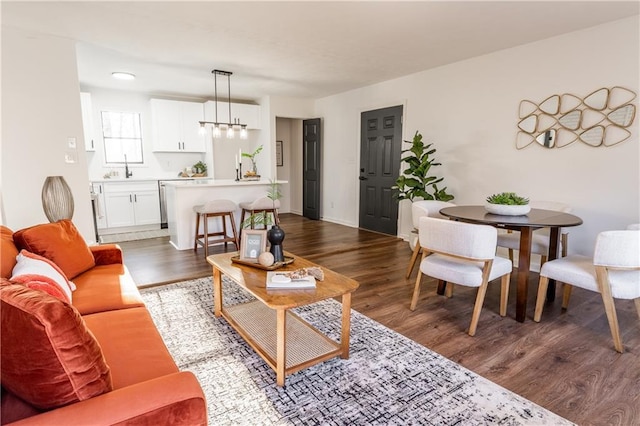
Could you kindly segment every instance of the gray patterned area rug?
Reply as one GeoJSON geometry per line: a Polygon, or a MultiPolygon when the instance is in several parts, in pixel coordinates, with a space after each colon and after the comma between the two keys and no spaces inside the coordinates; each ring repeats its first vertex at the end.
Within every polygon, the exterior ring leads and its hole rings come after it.
{"type": "MultiPolygon", "coordinates": [[[[199,379],[207,399],[210,425],[481,425],[489,424],[510,425],[562,425],[570,422],[443,357],[357,312],[352,310],[350,359],[335,358],[287,376],[285,388],[276,386],[275,373],[223,319],[213,315],[213,294],[211,277],[188,281],[140,290],[145,302],[168,348],[180,369],[192,371],[199,379]]],[[[297,314],[333,339],[339,340],[341,305],[332,299],[294,310],[297,314]]],[[[225,283],[224,304],[228,305],[250,300],[250,296],[236,285],[225,283]]]]}

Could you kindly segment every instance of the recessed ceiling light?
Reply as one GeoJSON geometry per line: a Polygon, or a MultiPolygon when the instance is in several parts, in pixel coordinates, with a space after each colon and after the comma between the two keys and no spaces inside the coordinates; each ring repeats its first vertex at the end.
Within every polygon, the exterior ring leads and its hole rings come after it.
{"type": "Polygon", "coordinates": [[[124,80],[133,80],[135,79],[135,75],[131,73],[123,72],[113,72],[112,75],[112,77],[117,79],[124,80]]]}

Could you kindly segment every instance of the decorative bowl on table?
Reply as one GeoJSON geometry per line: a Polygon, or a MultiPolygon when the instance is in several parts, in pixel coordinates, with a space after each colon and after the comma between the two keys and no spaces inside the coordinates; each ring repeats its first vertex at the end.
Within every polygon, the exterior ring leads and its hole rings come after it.
{"type": "Polygon", "coordinates": [[[486,203],[485,208],[489,213],[499,215],[513,216],[526,215],[532,209],[528,204],[522,205],[514,205],[498,204],[486,203]]]}

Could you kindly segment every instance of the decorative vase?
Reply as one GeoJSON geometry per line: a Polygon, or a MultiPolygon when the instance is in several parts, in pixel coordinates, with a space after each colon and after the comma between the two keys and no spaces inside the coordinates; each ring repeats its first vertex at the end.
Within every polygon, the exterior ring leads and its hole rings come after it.
{"type": "Polygon", "coordinates": [[[284,261],[284,256],[282,246],[282,242],[285,237],[285,232],[277,225],[273,225],[267,233],[267,238],[271,244],[270,251],[274,257],[274,262],[280,262],[284,261]]]}
{"type": "Polygon", "coordinates": [[[498,204],[486,203],[485,208],[489,213],[499,215],[514,216],[525,215],[529,212],[531,208],[529,204],[523,205],[514,205],[498,204]]]}
{"type": "Polygon", "coordinates": [[[43,185],[41,196],[43,208],[46,216],[51,223],[64,219],[71,219],[74,212],[74,199],[70,188],[66,182],[63,176],[48,176],[43,185]]]}

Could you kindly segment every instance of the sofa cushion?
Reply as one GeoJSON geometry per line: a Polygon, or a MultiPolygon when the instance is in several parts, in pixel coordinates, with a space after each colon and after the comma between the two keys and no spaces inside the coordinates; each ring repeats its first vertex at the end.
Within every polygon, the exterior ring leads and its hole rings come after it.
{"type": "Polygon", "coordinates": [[[111,374],[98,343],[92,334],[86,327],[80,315],[74,307],[43,292],[30,289],[22,285],[9,283],[5,279],[0,286],[0,314],[1,318],[0,341],[0,354],[2,361],[0,368],[2,386],[25,401],[40,409],[49,409],[88,399],[112,390],[111,374]]]}
{"type": "Polygon", "coordinates": [[[32,226],[15,232],[13,238],[17,247],[45,257],[55,262],[71,281],[78,275],[94,266],[95,260],[91,251],[73,223],[69,220],[62,220],[57,222],[32,226]]]}
{"type": "Polygon", "coordinates": [[[145,306],[137,287],[126,267],[121,264],[113,264],[109,265],[98,265],[73,279],[77,289],[73,292],[73,306],[83,315],[104,311],[145,306]]]}
{"type": "Polygon", "coordinates": [[[30,288],[35,288],[46,292],[55,297],[66,302],[71,303],[72,299],[72,291],[76,288],[68,280],[64,274],[55,263],[41,256],[36,255],[25,250],[22,250],[17,257],[17,263],[14,268],[11,281],[25,285],[30,288]]]}
{"type": "Polygon", "coordinates": [[[16,263],[16,256],[19,254],[13,240],[13,232],[5,226],[0,226],[0,277],[5,278],[9,278],[16,263]]]}
{"type": "Polygon", "coordinates": [[[93,334],[101,346],[105,358],[111,369],[114,391],[119,389],[179,371],[152,319],[146,308],[138,307],[104,312],[83,316],[87,327],[93,334]]]}

